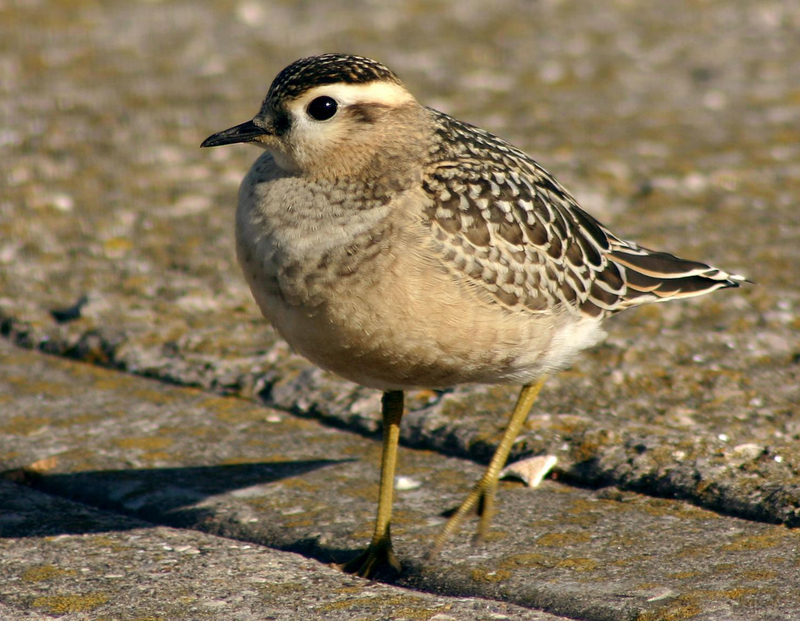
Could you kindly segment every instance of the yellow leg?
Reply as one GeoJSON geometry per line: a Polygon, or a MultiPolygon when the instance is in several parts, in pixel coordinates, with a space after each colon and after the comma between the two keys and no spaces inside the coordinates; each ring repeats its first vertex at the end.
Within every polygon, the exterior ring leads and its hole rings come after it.
{"type": "Polygon", "coordinates": [[[381,473],[377,514],[374,533],[368,548],[360,555],[342,566],[345,572],[355,574],[368,579],[381,569],[390,569],[398,573],[401,571],[401,565],[393,553],[390,530],[393,496],[393,487],[400,427],[404,406],[404,395],[402,391],[392,391],[383,393],[382,404],[383,430],[383,446],[381,464],[381,473]]]}
{"type": "Polygon", "coordinates": [[[512,447],[547,377],[542,376],[535,384],[527,385],[522,388],[505,432],[486,471],[471,492],[448,521],[436,539],[428,557],[434,557],[438,555],[448,538],[454,534],[466,516],[482,502],[482,509],[475,539],[478,543],[487,535],[494,511],[495,497],[500,472],[504,467],[512,447]]]}

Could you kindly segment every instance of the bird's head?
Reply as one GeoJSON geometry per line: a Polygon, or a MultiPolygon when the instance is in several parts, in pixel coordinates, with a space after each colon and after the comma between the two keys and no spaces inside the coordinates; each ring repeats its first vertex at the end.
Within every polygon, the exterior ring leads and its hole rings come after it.
{"type": "Polygon", "coordinates": [[[424,110],[406,89],[397,76],[381,64],[363,57],[338,54],[326,54],[298,60],[280,72],[273,82],[258,114],[251,120],[210,136],[200,146],[209,147],[237,143],[251,143],[270,151],[280,167],[290,173],[325,178],[344,178],[372,173],[382,173],[379,169],[398,165],[397,160],[423,147],[424,140],[418,135],[427,120],[424,110]]]}

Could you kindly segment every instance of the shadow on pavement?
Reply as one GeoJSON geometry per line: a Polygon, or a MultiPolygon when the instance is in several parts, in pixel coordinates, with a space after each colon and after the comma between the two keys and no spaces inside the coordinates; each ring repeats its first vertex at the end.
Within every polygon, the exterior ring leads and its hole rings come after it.
{"type": "MultiPolygon", "coordinates": [[[[200,507],[194,506],[212,497],[231,492],[248,495],[247,489],[301,475],[322,468],[351,461],[347,459],[331,460],[324,459],[280,462],[131,470],[105,470],[60,474],[44,474],[25,469],[10,470],[0,473],[1,478],[47,493],[101,509],[171,526],[216,531],[213,525],[219,522],[218,508],[212,507],[200,507]]],[[[65,534],[83,534],[117,529],[93,520],[65,519],[53,514],[29,517],[23,521],[0,520],[0,538],[55,536],[65,534]]],[[[10,514],[23,507],[16,507],[15,498],[8,498],[2,503],[5,513],[10,514]]],[[[132,528],[126,519],[120,522],[120,529],[132,528]]]]}

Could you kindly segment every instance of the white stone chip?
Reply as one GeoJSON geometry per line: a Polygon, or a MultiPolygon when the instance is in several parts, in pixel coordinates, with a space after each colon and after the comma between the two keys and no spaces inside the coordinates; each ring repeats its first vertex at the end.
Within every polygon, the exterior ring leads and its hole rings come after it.
{"type": "Polygon", "coordinates": [[[398,476],[395,480],[395,489],[399,491],[406,491],[416,489],[421,487],[422,483],[416,480],[409,477],[403,476],[398,476]]]}
{"type": "Polygon", "coordinates": [[[533,488],[538,487],[543,479],[557,463],[557,457],[553,455],[542,455],[521,460],[507,466],[501,471],[500,478],[516,477],[524,481],[528,487],[533,488]]]}

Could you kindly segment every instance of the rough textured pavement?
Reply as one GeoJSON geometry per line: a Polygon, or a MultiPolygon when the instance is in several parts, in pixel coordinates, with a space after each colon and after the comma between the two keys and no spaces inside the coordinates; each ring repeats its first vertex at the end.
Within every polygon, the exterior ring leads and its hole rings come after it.
{"type": "Polygon", "coordinates": [[[789,2],[754,1],[573,3],[550,2],[352,3],[213,2],[95,3],[0,2],[0,335],[0,618],[467,619],[514,618],[633,619],[800,619],[800,475],[800,295],[795,281],[800,262],[800,8],[789,2]],[[210,133],[252,117],[273,75],[294,58],[324,51],[349,51],[375,57],[397,71],[420,100],[500,134],[535,155],[599,218],[624,237],[746,274],[759,285],[620,315],[609,322],[609,339],[548,383],[514,455],[557,454],[555,478],[533,492],[514,482],[502,485],[492,544],[473,549],[463,532],[435,563],[422,560],[448,509],[455,507],[492,451],[514,397],[512,389],[477,387],[411,395],[400,468],[409,488],[398,493],[393,534],[406,570],[394,584],[370,583],[343,575],[327,564],[349,559],[369,538],[377,487],[379,396],[328,376],[294,356],[259,317],[233,260],[232,223],[236,186],[257,153],[244,147],[201,152],[196,145],[210,133]]]}

